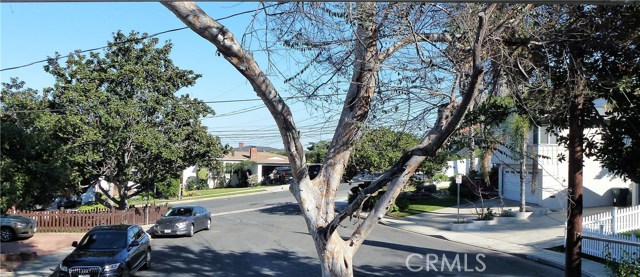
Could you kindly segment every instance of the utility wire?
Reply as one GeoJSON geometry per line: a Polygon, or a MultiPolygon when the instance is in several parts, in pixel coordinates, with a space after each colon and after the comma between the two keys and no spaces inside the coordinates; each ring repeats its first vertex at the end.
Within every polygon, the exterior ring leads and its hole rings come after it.
{"type": "MultiPolygon", "coordinates": [[[[144,40],[164,34],[179,31],[186,29],[189,29],[189,27],[182,27],[159,32],[140,38],[126,40],[116,44],[121,44],[134,41],[144,40]]],[[[227,16],[216,19],[216,21],[220,21],[224,20],[241,15],[255,12],[268,9],[277,6],[282,3],[278,3],[256,9],[237,13],[227,16]]],[[[5,71],[18,69],[34,65],[40,63],[48,62],[50,58],[36,61],[30,63],[18,66],[0,69],[0,72],[5,71]]],[[[54,59],[61,59],[68,58],[74,55],[103,49],[110,47],[111,46],[103,46],[90,49],[77,51],[72,54],[67,55],[58,57],[54,59]]]]}

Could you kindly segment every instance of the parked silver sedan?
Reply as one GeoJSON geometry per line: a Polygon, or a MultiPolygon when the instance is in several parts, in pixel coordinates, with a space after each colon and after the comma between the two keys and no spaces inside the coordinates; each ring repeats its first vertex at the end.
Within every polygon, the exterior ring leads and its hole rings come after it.
{"type": "Polygon", "coordinates": [[[15,215],[5,215],[0,215],[0,221],[1,227],[0,234],[0,238],[2,242],[6,242],[11,241],[18,238],[28,238],[33,236],[37,230],[37,226],[36,221],[28,217],[21,216],[15,215]]]}
{"type": "Polygon", "coordinates": [[[189,237],[193,236],[195,232],[202,230],[211,230],[211,216],[208,210],[201,206],[175,206],[170,209],[163,217],[156,221],[156,222],[152,229],[152,237],[161,236],[168,236],[185,235],[189,237]]]}

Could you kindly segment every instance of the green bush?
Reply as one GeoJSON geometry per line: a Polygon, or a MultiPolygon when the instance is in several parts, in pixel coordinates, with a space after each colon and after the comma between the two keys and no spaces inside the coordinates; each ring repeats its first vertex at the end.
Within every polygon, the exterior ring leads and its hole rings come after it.
{"type": "Polygon", "coordinates": [[[80,212],[87,211],[93,211],[97,209],[99,210],[106,209],[108,208],[103,205],[98,203],[92,203],[90,204],[86,204],[81,206],[77,208],[77,211],[82,211],[80,212]]]}
{"type": "Polygon", "coordinates": [[[637,258],[639,253],[630,253],[626,250],[623,250],[623,254],[620,261],[616,261],[616,260],[612,258],[610,249],[608,244],[605,251],[606,268],[609,272],[611,276],[617,277],[636,276],[640,276],[640,259],[637,258]]]}
{"type": "MultiPolygon", "coordinates": [[[[466,199],[470,201],[474,201],[479,199],[479,197],[476,193],[475,194],[473,188],[476,186],[470,179],[463,175],[462,182],[460,185],[460,199],[466,199]]],[[[457,197],[457,189],[458,185],[455,181],[455,177],[451,177],[451,182],[448,188],[449,195],[454,196],[452,197],[457,197]]]]}
{"type": "Polygon", "coordinates": [[[187,180],[186,189],[190,191],[195,190],[202,190],[207,189],[209,188],[207,182],[207,180],[204,180],[196,178],[190,178],[187,180]]]}
{"type": "Polygon", "coordinates": [[[247,182],[250,188],[251,187],[256,187],[260,185],[261,184],[258,180],[258,175],[256,174],[252,174],[254,175],[249,175],[248,179],[247,177],[247,182]]]}
{"type": "Polygon", "coordinates": [[[401,193],[396,199],[395,204],[399,211],[405,211],[409,209],[411,203],[405,193],[401,193]]]}
{"type": "Polygon", "coordinates": [[[172,178],[159,183],[156,183],[156,192],[158,196],[166,199],[171,198],[177,197],[179,192],[180,186],[180,180],[177,178],[172,178]]]}
{"type": "Polygon", "coordinates": [[[445,182],[450,180],[450,177],[443,173],[437,173],[432,177],[432,181],[437,182],[445,182]]]}
{"type": "Polygon", "coordinates": [[[428,193],[432,193],[432,194],[437,192],[437,186],[434,184],[430,184],[425,187],[424,191],[428,193]]]}

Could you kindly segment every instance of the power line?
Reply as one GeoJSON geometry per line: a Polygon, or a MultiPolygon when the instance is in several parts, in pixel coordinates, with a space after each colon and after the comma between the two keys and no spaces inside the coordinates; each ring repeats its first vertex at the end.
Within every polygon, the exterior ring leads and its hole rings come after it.
{"type": "MultiPolygon", "coordinates": [[[[189,29],[189,27],[182,27],[159,32],[140,38],[133,39],[129,39],[116,44],[121,44],[136,41],[144,40],[158,36],[163,34],[189,29]]],[[[253,10],[245,11],[237,13],[227,16],[216,19],[216,21],[220,21],[224,20],[241,15],[251,13],[258,11],[263,10],[280,5],[280,3],[274,4],[253,10]]],[[[84,50],[80,50],[68,55],[57,57],[54,59],[61,59],[68,58],[74,55],[103,49],[110,47],[111,46],[103,46],[84,50]]],[[[18,66],[0,69],[0,72],[5,71],[18,69],[34,65],[39,63],[48,62],[49,58],[41,60],[35,61],[30,63],[18,66]]]]}

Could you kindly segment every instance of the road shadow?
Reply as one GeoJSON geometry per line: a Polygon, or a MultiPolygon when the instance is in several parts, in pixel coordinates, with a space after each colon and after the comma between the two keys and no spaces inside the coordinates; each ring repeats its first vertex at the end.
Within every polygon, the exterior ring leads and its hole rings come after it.
{"type": "Polygon", "coordinates": [[[301,212],[299,207],[298,204],[288,203],[286,204],[277,204],[272,207],[262,209],[258,210],[262,213],[270,214],[275,215],[301,215],[301,212]]]}
{"type": "Polygon", "coordinates": [[[296,255],[293,251],[273,250],[259,253],[253,252],[221,252],[208,246],[197,249],[176,245],[158,247],[153,252],[152,269],[139,272],[135,276],[320,276],[320,270],[319,263],[314,258],[296,255]]]}

